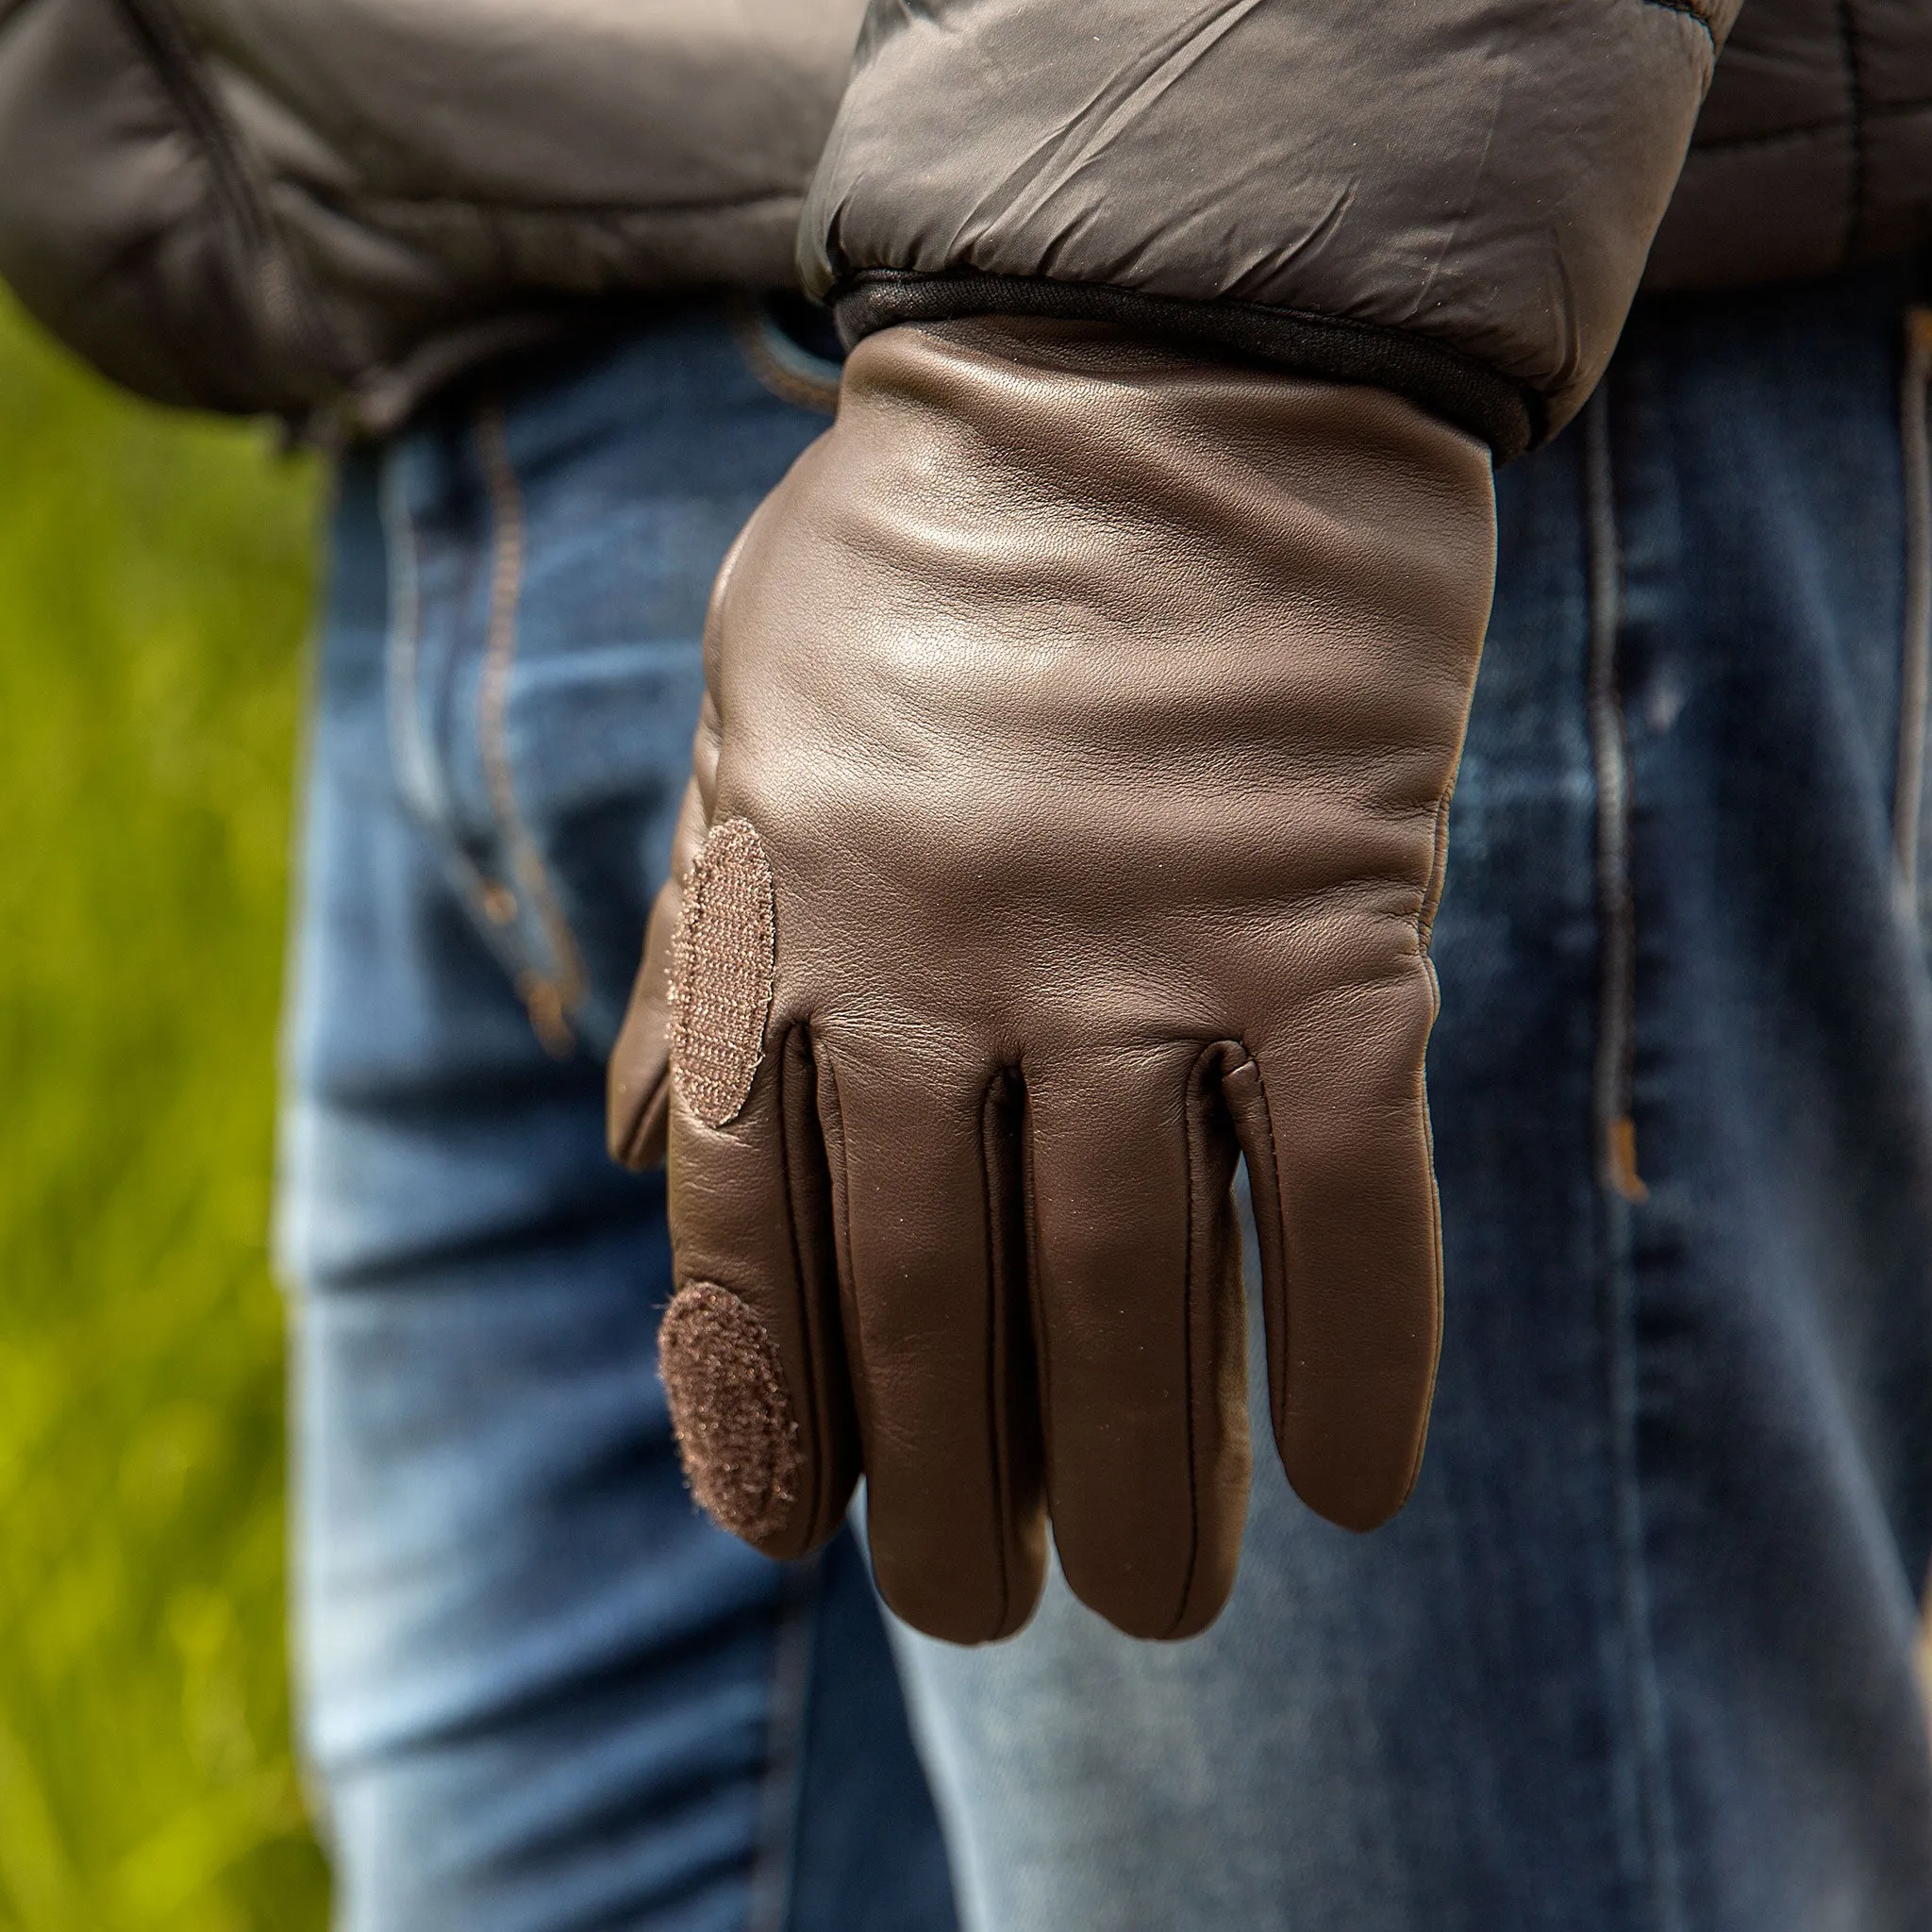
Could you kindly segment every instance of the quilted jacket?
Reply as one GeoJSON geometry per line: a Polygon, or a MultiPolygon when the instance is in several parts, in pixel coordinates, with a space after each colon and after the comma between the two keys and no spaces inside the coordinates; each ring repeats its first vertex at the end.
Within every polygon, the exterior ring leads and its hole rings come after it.
{"type": "Polygon", "coordinates": [[[1113,314],[1155,331],[1410,393],[1511,455],[1559,426],[1597,379],[1636,288],[1723,287],[1806,275],[1920,243],[1932,215],[1932,0],[0,0],[0,275],[50,327],[122,383],[172,402],[379,431],[454,374],[518,346],[695,289],[788,284],[795,255],[851,338],[897,319],[1001,308],[1113,314]]]}

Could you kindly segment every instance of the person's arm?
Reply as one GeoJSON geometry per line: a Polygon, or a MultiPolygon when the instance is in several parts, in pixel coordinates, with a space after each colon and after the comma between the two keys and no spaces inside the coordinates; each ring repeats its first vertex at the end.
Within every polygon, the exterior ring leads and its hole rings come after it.
{"type": "Polygon", "coordinates": [[[1263,359],[1288,370],[1387,387],[1483,438],[1505,461],[1557,430],[1580,408],[1611,354],[1740,0],[1411,0],[1369,8],[1307,0],[1122,0],[1074,8],[1058,0],[894,0],[872,7],[853,77],[815,180],[802,233],[807,279],[855,338],[890,323],[988,312],[1085,315],[1263,359]]]}
{"type": "Polygon", "coordinates": [[[668,1147],[678,1291],[663,1324],[662,1367],[695,1492],[721,1521],[773,1555],[796,1556],[833,1533],[862,1469],[875,1573],[889,1603],[921,1629],[969,1641],[1018,1628],[1039,1594],[1047,1519],[1074,1591],[1132,1634],[1182,1637],[1212,1621],[1233,1581],[1248,1474],[1242,1320],[1228,1181],[1239,1151],[1255,1189],[1275,1440],[1294,1488],[1332,1521],[1367,1529],[1402,1506],[1419,1464],[1440,1334],[1441,1258],[1422,1063],[1436,1000],[1426,936],[1442,881],[1446,815],[1493,579],[1492,455],[1512,455],[1573,414],[1609,356],[1727,22],[1642,0],[1340,9],[1321,0],[1069,8],[1060,0],[880,0],[810,203],[807,251],[855,346],[836,425],[760,510],[719,580],[707,641],[709,696],[679,849],[612,1068],[612,1146],[638,1165],[668,1147]]]}
{"type": "Polygon", "coordinates": [[[321,442],[388,436],[458,379],[540,349],[596,338],[649,304],[730,289],[758,294],[792,286],[799,205],[841,94],[863,0],[659,0],[646,5],[549,7],[533,0],[400,7],[388,0],[0,0],[0,280],[41,324],[114,381],[166,404],[274,416],[321,442]]]}

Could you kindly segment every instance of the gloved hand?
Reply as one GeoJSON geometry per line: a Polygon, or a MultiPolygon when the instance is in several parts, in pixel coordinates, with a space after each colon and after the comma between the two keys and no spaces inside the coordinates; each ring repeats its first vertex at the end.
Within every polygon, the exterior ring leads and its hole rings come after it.
{"type": "Polygon", "coordinates": [[[758,512],[720,576],[707,632],[708,701],[678,846],[612,1071],[611,1144],[636,1165],[667,1151],[677,1292],[662,1324],[661,1366],[694,1494],[720,1522],[774,1557],[799,1556],[833,1533],[862,1469],[874,1568],[887,1602],[923,1631],[972,1642],[1018,1629],[1041,1588],[1046,1514],[1073,1591],[1126,1633],[1181,1638],[1210,1623],[1232,1588],[1249,1475],[1238,1237],[1229,1194],[1238,1147],[1248,1160],[1260,1239],[1274,1429],[1289,1480],[1316,1511],[1365,1530],[1404,1503],[1421,1457],[1440,1335],[1440,1239],[1422,1068],[1437,998],[1425,943],[1443,872],[1444,824],[1493,581],[1493,500],[1488,450],[1393,395],[1194,360],[1088,324],[1000,321],[895,327],[864,340],[847,364],[839,418],[758,512]]]}

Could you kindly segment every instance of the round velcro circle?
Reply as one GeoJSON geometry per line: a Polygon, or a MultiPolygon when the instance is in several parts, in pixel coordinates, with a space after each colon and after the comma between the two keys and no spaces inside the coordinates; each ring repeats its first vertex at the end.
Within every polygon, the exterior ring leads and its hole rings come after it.
{"type": "Polygon", "coordinates": [[[690,1110],[708,1126],[722,1127],[737,1117],[749,1096],[762,1052],[774,978],[775,925],[772,871],[761,841],[749,822],[733,818],[712,828],[700,847],[684,883],[682,918],[674,944],[671,981],[671,1055],[675,1081],[690,1110]]]}
{"type": "Polygon", "coordinates": [[[740,1297],[710,1282],[693,1282],[679,1289],[665,1314],[659,1332],[659,1368],[687,1478],[695,1500],[719,1524],[753,1544],[781,1530],[800,1491],[804,1465],[799,1435],[776,1348],[762,1320],[740,1297]]]}

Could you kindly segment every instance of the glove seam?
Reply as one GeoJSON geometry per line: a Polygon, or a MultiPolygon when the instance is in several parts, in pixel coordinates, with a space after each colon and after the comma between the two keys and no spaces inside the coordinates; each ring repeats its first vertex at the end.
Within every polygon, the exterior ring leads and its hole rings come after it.
{"type": "Polygon", "coordinates": [[[768,1049],[764,1059],[776,1062],[778,1095],[775,1108],[778,1163],[783,1185],[787,1230],[806,1357],[805,1395],[807,1436],[812,1451],[805,1459],[808,1467],[809,1505],[800,1516],[808,1533],[816,1530],[824,1486],[829,1477],[828,1451],[819,1388],[824,1352],[818,1333],[819,1319],[806,1267],[798,1202],[793,1181],[793,1137],[784,1094],[786,1068],[799,1027],[788,1028],[774,1054],[768,1049]]]}
{"type": "Polygon", "coordinates": [[[1055,1513],[1053,1476],[1055,1468],[1050,1332],[1040,1291],[1041,1273],[1038,1220],[1034,1190],[1033,1119],[1024,1053],[1007,1074],[1018,1078],[1022,1102],[1019,1145],[1021,1210],[1023,1218],[1022,1243],[1025,1274],[1025,1307],[1032,1333],[1035,1363],[1035,1397],[1038,1412],[1042,1492],[1050,1521],[1055,1513]]]}
{"type": "MultiPolygon", "coordinates": [[[[866,1446],[870,1437],[870,1380],[866,1371],[864,1342],[852,1271],[849,1208],[850,1191],[842,1106],[836,1060],[806,1029],[812,1043],[814,1067],[823,1070],[824,1078],[817,1085],[820,1137],[824,1149],[832,1208],[834,1283],[840,1317],[841,1349],[853,1395],[855,1425],[858,1436],[860,1467],[863,1472],[866,1446]],[[823,1097],[829,1089],[836,1124],[828,1130],[823,1097]]],[[[788,1169],[787,1190],[788,1212],[792,1205],[788,1169]]]]}
{"type": "Polygon", "coordinates": [[[1188,1466],[1190,1548],[1178,1603],[1164,1636],[1171,1640],[1186,1624],[1200,1559],[1202,1537],[1197,1407],[1199,1397],[1195,1368],[1195,1324],[1200,1289],[1195,1263],[1197,1172],[1196,1141],[1190,1107],[1198,1082],[1205,1091],[1208,1064],[1223,1048],[1219,1041],[1203,1048],[1192,1062],[1182,1092],[1181,1129],[1184,1153],[1186,1213],[1184,1229],[1183,1366],[1188,1466]]]}
{"type": "MultiPolygon", "coordinates": [[[[1246,1066],[1254,1068],[1255,1101],[1248,1113],[1251,1121],[1257,1110],[1270,1170],[1265,1178],[1268,1198],[1264,1204],[1253,1204],[1257,1179],[1250,1168],[1251,1203],[1257,1224],[1257,1240],[1263,1277],[1260,1287],[1265,1310],[1272,1294],[1266,1277],[1266,1252],[1260,1231],[1263,1208],[1271,1218],[1278,1277],[1272,1295],[1279,1309],[1274,1324],[1264,1324],[1264,1336],[1271,1325],[1276,1332],[1277,1346],[1266,1348],[1271,1427],[1278,1447],[1286,1413],[1290,1353],[1287,1235],[1280,1194],[1281,1156],[1273,1123],[1263,1065],[1242,1033],[1235,1037],[1246,1066]]],[[[1224,1091],[1226,1077],[1242,1070],[1239,1065],[1224,1074],[1224,1091]]],[[[1243,1138],[1237,1132],[1238,1145],[1243,1138]]]]}
{"type": "Polygon", "coordinates": [[[1000,1392],[1006,1357],[1000,1345],[1003,1325],[1010,1325],[1012,1311],[1004,1306],[1012,1287],[1003,1279],[1005,1244],[1001,1238],[1001,1217],[996,1198],[997,1170],[991,1158],[1004,1083],[1012,1078],[1012,1070],[1003,1068],[986,1084],[981,1102],[981,1178],[984,1248],[988,1275],[987,1395],[993,1483],[999,1586],[995,1630],[1005,1631],[1011,1609],[1013,1582],[1009,1559],[1011,1540],[1016,1527],[1011,1475],[1015,1418],[1008,1414],[1000,1392]]]}

